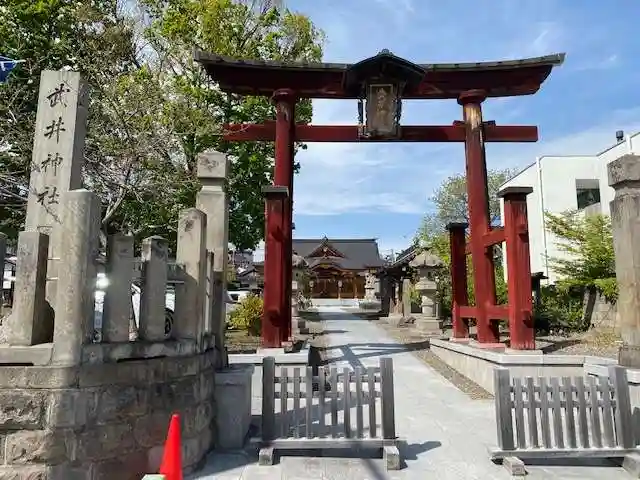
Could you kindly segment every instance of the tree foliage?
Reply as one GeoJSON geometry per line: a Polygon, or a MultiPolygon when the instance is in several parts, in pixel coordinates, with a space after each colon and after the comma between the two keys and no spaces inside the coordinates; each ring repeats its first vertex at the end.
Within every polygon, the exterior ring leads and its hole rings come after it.
{"type": "MultiPolygon", "coordinates": [[[[434,206],[433,212],[425,215],[417,235],[422,240],[440,235],[444,232],[447,224],[451,222],[469,222],[468,211],[469,213],[465,174],[457,174],[447,178],[434,192],[430,199],[434,206]]],[[[487,175],[489,218],[492,225],[500,224],[500,199],[496,196],[500,186],[513,176],[514,170],[506,169],[502,170],[488,170],[487,175]]]]}
{"type": "MultiPolygon", "coordinates": [[[[466,178],[462,173],[447,178],[435,191],[431,199],[434,205],[434,211],[424,217],[416,236],[421,246],[428,249],[441,258],[447,267],[451,265],[449,236],[445,226],[451,222],[468,222],[468,200],[466,188],[466,178]]],[[[489,203],[489,212],[491,224],[495,225],[500,223],[500,204],[497,194],[499,187],[509,179],[514,173],[510,170],[491,170],[487,172],[489,203]]],[[[446,268],[437,273],[436,281],[439,299],[443,307],[444,314],[449,316],[452,298],[450,269],[446,268]]],[[[499,248],[495,248],[495,260],[496,294],[498,303],[504,303],[506,299],[506,286],[504,279],[501,254],[499,248]]],[[[473,266],[470,255],[467,259],[467,287],[470,304],[474,304],[473,273],[473,266]]]]}
{"type": "MultiPolygon", "coordinates": [[[[141,237],[158,234],[175,240],[175,226],[179,210],[193,206],[199,186],[196,175],[197,154],[212,148],[227,154],[232,164],[227,187],[230,203],[230,241],[239,249],[252,249],[263,236],[264,210],[261,189],[273,176],[273,143],[227,143],[222,138],[223,123],[258,122],[274,118],[274,109],[268,98],[239,96],[222,93],[192,58],[193,48],[238,58],[313,61],[321,60],[323,37],[307,17],[273,6],[280,3],[267,0],[238,1],[224,0],[93,0],[82,2],[67,0],[7,0],[0,9],[0,52],[11,57],[26,60],[0,89],[0,190],[2,206],[1,227],[7,233],[18,231],[23,221],[40,71],[67,68],[80,71],[91,87],[84,184],[100,195],[103,206],[103,232],[126,231],[141,237]]],[[[311,121],[311,103],[301,102],[297,111],[297,121],[311,121]]]]}
{"type": "Polygon", "coordinates": [[[546,226],[550,233],[556,237],[558,249],[565,255],[550,258],[550,266],[561,278],[557,283],[559,287],[564,289],[579,288],[595,288],[602,292],[608,299],[613,300],[617,299],[617,285],[615,273],[615,258],[610,217],[603,215],[586,215],[582,212],[571,211],[561,214],[545,213],[546,226]]]}

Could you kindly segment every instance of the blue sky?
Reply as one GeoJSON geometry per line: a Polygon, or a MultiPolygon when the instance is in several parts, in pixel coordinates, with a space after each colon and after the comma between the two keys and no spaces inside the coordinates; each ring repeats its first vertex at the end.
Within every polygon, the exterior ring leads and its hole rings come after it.
{"type": "MultiPolygon", "coordinates": [[[[594,154],[615,142],[615,131],[621,129],[628,133],[640,130],[640,38],[637,34],[637,20],[640,16],[640,2],[632,0],[368,0],[287,0],[286,4],[290,9],[307,14],[326,34],[325,61],[355,62],[373,55],[384,48],[417,63],[505,60],[567,52],[565,64],[554,70],[538,94],[531,96],[488,100],[484,105],[484,120],[494,120],[499,124],[530,124],[539,126],[540,140],[537,144],[512,144],[490,145],[487,151],[488,168],[523,167],[535,160],[535,155],[594,154]]],[[[430,195],[448,176],[464,171],[463,144],[312,144],[297,156],[302,168],[294,182],[294,237],[378,238],[381,250],[403,249],[410,243],[423,215],[431,209],[430,195]]],[[[414,101],[404,103],[402,122],[408,124],[448,124],[461,118],[461,110],[455,101],[414,101]]],[[[313,124],[356,124],[357,108],[354,101],[315,100],[313,124]]]]}

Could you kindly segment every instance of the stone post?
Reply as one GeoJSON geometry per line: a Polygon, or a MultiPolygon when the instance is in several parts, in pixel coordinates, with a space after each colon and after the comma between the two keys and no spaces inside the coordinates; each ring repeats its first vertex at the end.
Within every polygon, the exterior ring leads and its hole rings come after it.
{"type": "Polygon", "coordinates": [[[41,75],[38,105],[36,120],[25,231],[38,231],[50,235],[47,299],[55,310],[57,267],[62,250],[67,250],[61,239],[63,234],[62,219],[59,209],[62,196],[65,192],[82,188],[82,172],[88,108],[88,90],[79,73],[70,71],[54,71],[44,70],[41,75]]]}
{"type": "Polygon", "coordinates": [[[371,273],[367,272],[365,275],[365,294],[364,299],[368,301],[372,301],[376,300],[375,293],[376,286],[375,283],[376,277],[371,273]]]}
{"type": "Polygon", "coordinates": [[[102,337],[104,342],[128,342],[130,338],[131,292],[131,288],[134,260],[134,237],[121,234],[110,235],[107,242],[107,275],[108,283],[105,294],[103,312],[102,337]]]}
{"type": "Polygon", "coordinates": [[[51,341],[51,324],[47,329],[44,321],[45,295],[49,241],[49,236],[38,232],[20,232],[18,242],[13,309],[11,315],[4,320],[4,336],[8,344],[13,345],[27,346],[51,341]]]}
{"type": "Polygon", "coordinates": [[[195,208],[191,208],[182,211],[179,220],[176,262],[183,267],[183,279],[184,283],[176,285],[175,318],[174,333],[176,338],[194,339],[198,341],[205,332],[205,303],[207,272],[206,234],[207,228],[207,217],[205,213],[195,208]]]}
{"type": "Polygon", "coordinates": [[[65,365],[77,365],[81,363],[83,345],[91,342],[94,325],[95,287],[97,275],[96,260],[99,250],[100,204],[98,197],[93,193],[83,189],[66,192],[63,196],[61,218],[65,227],[60,240],[65,247],[64,261],[59,263],[56,305],[59,311],[55,318],[53,341],[53,363],[65,365]]]}
{"type": "Polygon", "coordinates": [[[411,316],[411,278],[402,278],[402,297],[401,299],[402,315],[405,319],[411,316]]]}
{"type": "Polygon", "coordinates": [[[632,155],[625,155],[611,162],[608,166],[608,184],[615,189],[615,197],[610,203],[612,229],[616,262],[616,275],[618,286],[617,312],[623,343],[619,350],[619,365],[631,368],[640,368],[640,297],[637,293],[640,289],[640,223],[640,156],[632,155]]]}
{"type": "Polygon", "coordinates": [[[291,321],[292,337],[300,333],[300,326],[301,320],[299,314],[298,296],[299,292],[298,285],[298,281],[294,278],[291,283],[291,321]]]}
{"type": "Polygon", "coordinates": [[[167,242],[163,237],[153,236],[143,239],[141,253],[143,270],[142,275],[142,285],[140,301],[139,322],[139,338],[144,341],[157,342],[165,340],[168,333],[165,328],[166,289],[167,283],[167,242]]]}
{"type": "Polygon", "coordinates": [[[225,154],[211,150],[199,154],[198,159],[198,177],[203,186],[197,196],[196,205],[207,216],[206,239],[206,247],[209,254],[213,256],[213,271],[209,274],[214,285],[210,292],[211,298],[206,307],[206,330],[215,336],[216,347],[220,353],[217,358],[220,363],[218,367],[227,366],[227,358],[224,344],[226,320],[226,274],[228,258],[228,201],[224,186],[229,170],[229,162],[225,154]]]}
{"type": "MultiPolygon", "coordinates": [[[[7,236],[3,233],[0,232],[0,263],[2,266],[2,277],[0,281],[2,281],[2,288],[4,285],[4,278],[5,264],[6,252],[7,236]]],[[[0,291],[0,317],[4,316],[3,315],[4,300],[3,291],[3,287],[0,291]]]]}

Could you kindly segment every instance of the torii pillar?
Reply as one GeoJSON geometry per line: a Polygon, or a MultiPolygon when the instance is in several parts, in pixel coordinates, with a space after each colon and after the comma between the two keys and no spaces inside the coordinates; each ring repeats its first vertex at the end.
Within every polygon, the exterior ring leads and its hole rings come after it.
{"type": "MultiPolygon", "coordinates": [[[[275,136],[275,162],[273,186],[282,188],[286,193],[273,203],[271,208],[267,208],[269,217],[266,222],[265,236],[267,240],[265,247],[267,256],[270,249],[278,250],[273,252],[271,266],[275,271],[269,272],[265,279],[265,317],[267,329],[272,328],[278,330],[278,342],[274,338],[275,332],[262,330],[268,337],[263,334],[263,347],[279,347],[291,339],[292,248],[294,155],[295,129],[295,106],[297,99],[295,93],[289,89],[275,90],[272,98],[276,109],[275,136]],[[269,306],[271,313],[267,312],[267,302],[269,306]],[[274,215],[274,209],[280,210],[274,215]],[[274,311],[278,311],[274,318],[274,311]]],[[[267,273],[267,262],[265,257],[265,272],[267,273]]]]}

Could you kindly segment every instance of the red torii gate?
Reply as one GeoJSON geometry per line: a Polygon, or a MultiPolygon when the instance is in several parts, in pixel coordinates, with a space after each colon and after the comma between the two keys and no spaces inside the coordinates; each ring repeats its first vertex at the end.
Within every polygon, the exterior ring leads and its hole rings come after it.
{"type": "Polygon", "coordinates": [[[471,236],[468,245],[465,236],[466,224],[450,224],[452,270],[454,339],[469,337],[468,319],[476,319],[479,344],[490,345],[499,342],[497,320],[508,320],[511,334],[511,348],[534,349],[526,203],[526,196],[531,190],[513,189],[503,192],[505,203],[505,227],[492,227],[489,220],[485,151],[484,142],[535,142],[538,138],[537,126],[500,126],[482,119],[481,103],[487,98],[535,94],[554,67],[563,63],[564,54],[514,61],[416,65],[384,50],[377,55],[355,64],[313,63],[284,63],[272,61],[242,60],[196,51],[194,57],[224,92],[245,95],[267,96],[273,99],[276,109],[276,120],[262,124],[238,124],[225,126],[225,139],[231,141],[275,141],[275,165],[273,186],[265,188],[266,206],[264,314],[262,324],[262,342],[264,347],[279,347],[291,337],[291,278],[294,144],[298,142],[367,142],[386,141],[417,142],[464,142],[471,236]],[[360,123],[354,126],[321,126],[295,123],[295,107],[298,100],[310,98],[355,99],[359,101],[360,123]],[[456,99],[463,108],[463,120],[440,126],[400,126],[401,102],[406,99],[456,99]],[[506,242],[508,277],[508,305],[496,305],[494,264],[490,246],[506,242]],[[469,306],[466,291],[466,254],[471,254],[474,268],[475,306],[469,306]]]}

